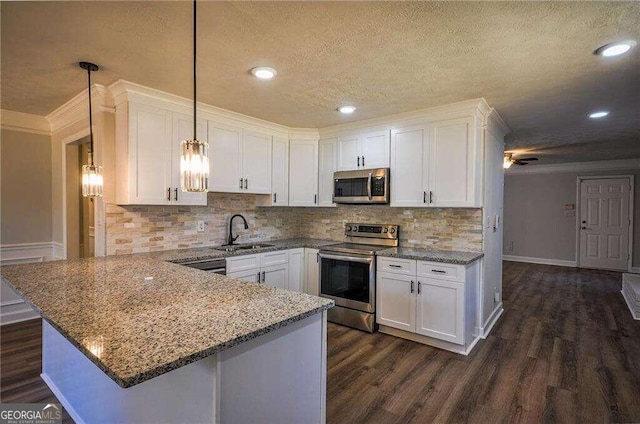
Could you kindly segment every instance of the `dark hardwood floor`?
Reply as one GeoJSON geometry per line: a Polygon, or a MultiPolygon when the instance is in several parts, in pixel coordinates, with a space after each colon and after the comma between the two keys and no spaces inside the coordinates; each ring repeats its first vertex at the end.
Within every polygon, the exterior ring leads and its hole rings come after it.
{"type": "MultiPolygon", "coordinates": [[[[504,298],[505,312],[489,337],[478,344],[470,356],[466,357],[382,334],[368,334],[333,324],[329,324],[329,339],[327,397],[327,419],[329,423],[501,423],[530,422],[568,423],[640,422],[640,322],[633,320],[620,294],[621,277],[619,273],[504,262],[504,298]]],[[[39,377],[41,366],[41,328],[39,320],[2,327],[0,397],[1,402],[50,402],[56,399],[39,377]]],[[[66,414],[64,423],[73,422],[66,414]]]]}

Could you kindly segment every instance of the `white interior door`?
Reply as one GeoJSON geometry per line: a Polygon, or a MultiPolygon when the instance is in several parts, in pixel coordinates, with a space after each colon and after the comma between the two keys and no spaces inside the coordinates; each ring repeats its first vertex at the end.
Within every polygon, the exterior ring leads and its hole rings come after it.
{"type": "Polygon", "coordinates": [[[579,267],[619,270],[627,270],[629,257],[630,199],[630,178],[612,178],[610,179],[593,179],[583,180],[580,185],[579,267]]]}

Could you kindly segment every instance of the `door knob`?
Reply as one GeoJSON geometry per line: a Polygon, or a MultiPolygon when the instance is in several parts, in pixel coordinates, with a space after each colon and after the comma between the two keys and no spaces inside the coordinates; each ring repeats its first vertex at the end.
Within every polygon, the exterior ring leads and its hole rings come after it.
{"type": "Polygon", "coordinates": [[[583,219],[582,224],[586,224],[588,222],[584,220],[583,219]]]}
{"type": "Polygon", "coordinates": [[[582,230],[586,230],[587,228],[584,226],[581,227],[582,230]]]}

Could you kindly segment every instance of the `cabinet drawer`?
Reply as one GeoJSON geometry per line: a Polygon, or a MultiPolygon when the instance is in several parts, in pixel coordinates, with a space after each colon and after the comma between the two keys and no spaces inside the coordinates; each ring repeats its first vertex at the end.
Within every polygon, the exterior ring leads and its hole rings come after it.
{"type": "Polygon", "coordinates": [[[417,264],[417,275],[420,276],[435,278],[452,281],[464,282],[465,278],[464,266],[441,263],[418,261],[417,264]]]}
{"type": "Polygon", "coordinates": [[[261,266],[270,266],[275,265],[284,264],[288,263],[288,250],[284,250],[280,251],[262,253],[261,266]]]}
{"type": "Polygon", "coordinates": [[[386,257],[379,257],[377,260],[378,271],[387,272],[398,274],[409,275],[416,275],[416,260],[403,259],[386,257]]]}
{"type": "Polygon", "coordinates": [[[245,255],[226,258],[226,270],[227,274],[232,272],[249,270],[253,269],[257,270],[260,266],[260,255],[254,254],[256,255],[245,255]]]}

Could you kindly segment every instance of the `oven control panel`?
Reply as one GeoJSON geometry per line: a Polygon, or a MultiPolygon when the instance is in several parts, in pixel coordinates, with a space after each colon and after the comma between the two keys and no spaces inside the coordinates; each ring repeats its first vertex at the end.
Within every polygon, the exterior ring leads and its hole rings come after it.
{"type": "Polygon", "coordinates": [[[345,235],[352,237],[364,237],[388,239],[398,239],[399,225],[377,224],[346,223],[345,228],[345,235]]]}

